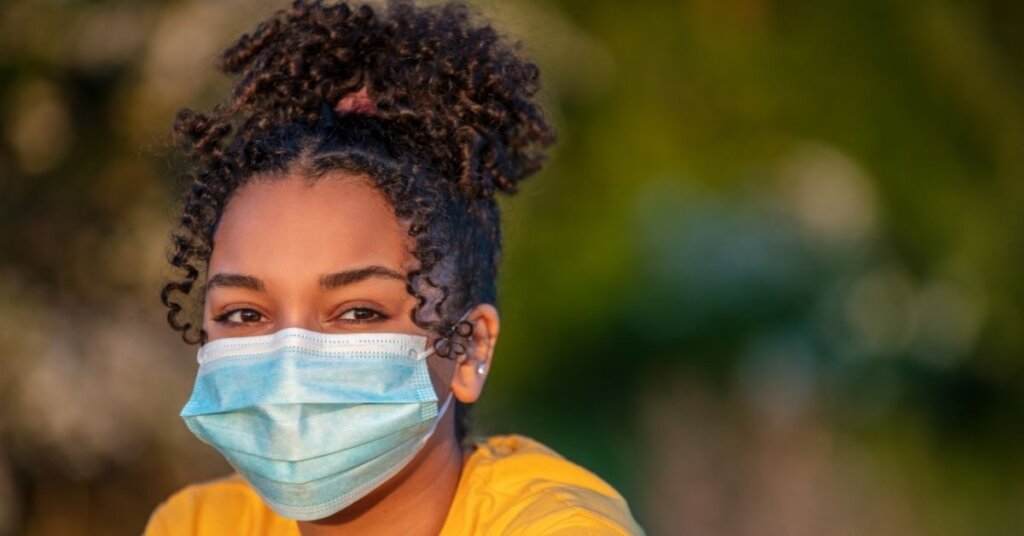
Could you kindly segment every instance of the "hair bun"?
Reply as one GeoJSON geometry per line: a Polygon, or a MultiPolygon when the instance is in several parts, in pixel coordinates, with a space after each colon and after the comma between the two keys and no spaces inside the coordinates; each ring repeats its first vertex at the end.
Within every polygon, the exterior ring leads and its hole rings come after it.
{"type": "Polygon", "coordinates": [[[327,6],[320,1],[296,0],[290,10],[282,11],[237,42],[220,57],[223,71],[241,75],[232,98],[232,110],[251,116],[253,124],[268,125],[316,121],[325,102],[339,115],[370,115],[388,130],[388,135],[425,159],[441,178],[455,181],[460,191],[470,198],[488,198],[498,191],[515,192],[518,183],[538,171],[555,136],[535,98],[539,90],[539,68],[522,56],[520,43],[506,43],[490,25],[472,23],[470,9],[460,3],[416,7],[404,1],[390,1],[383,16],[366,4],[354,9],[344,2],[327,6]]]}

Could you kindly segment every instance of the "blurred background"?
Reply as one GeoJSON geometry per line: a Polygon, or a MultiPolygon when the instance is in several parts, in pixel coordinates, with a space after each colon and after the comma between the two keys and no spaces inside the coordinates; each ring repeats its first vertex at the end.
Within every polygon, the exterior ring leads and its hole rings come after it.
{"type": "MultiPolygon", "coordinates": [[[[480,4],[505,32],[523,39],[542,68],[548,106],[562,137],[548,168],[505,204],[507,248],[501,285],[503,326],[494,372],[477,414],[479,433],[519,432],[537,438],[616,485],[650,534],[739,535],[884,534],[916,535],[1007,535],[1024,533],[1024,150],[1024,4],[1011,0],[832,0],[678,0],[671,2],[536,0],[480,4]]],[[[213,57],[239,33],[284,3],[263,0],[3,0],[0,14],[0,534],[95,535],[139,533],[153,508],[180,486],[227,472],[222,458],[191,435],[177,416],[195,377],[194,351],[166,327],[158,296],[178,191],[167,134],[173,113],[181,106],[209,107],[230,87],[213,69],[213,57]]]]}

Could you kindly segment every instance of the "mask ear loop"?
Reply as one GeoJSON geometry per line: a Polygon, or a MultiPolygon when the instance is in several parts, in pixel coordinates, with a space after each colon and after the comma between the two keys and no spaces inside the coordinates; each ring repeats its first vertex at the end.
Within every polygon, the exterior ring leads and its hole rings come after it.
{"type": "Polygon", "coordinates": [[[447,358],[452,355],[452,350],[455,349],[455,355],[464,355],[467,350],[465,341],[469,339],[473,332],[473,325],[465,320],[473,309],[466,310],[463,314],[449,330],[447,335],[436,339],[431,348],[417,355],[417,359],[424,359],[432,353],[437,353],[440,357],[447,358]],[[454,335],[463,340],[454,342],[451,340],[454,335]]]}
{"type": "MultiPolygon", "coordinates": [[[[449,337],[456,333],[463,337],[467,337],[471,335],[473,330],[472,324],[464,321],[472,310],[470,307],[459,319],[456,323],[449,331],[449,337]],[[460,329],[460,326],[464,326],[469,329],[460,329]]],[[[448,389],[448,394],[438,410],[438,415],[432,424],[430,429],[422,441],[423,443],[433,434],[436,427],[447,411],[454,397],[454,393],[448,389]]],[[[417,354],[417,360],[425,360],[430,354],[434,353],[438,342],[446,340],[442,338],[436,341],[430,348],[417,354]]],[[[447,357],[447,352],[444,356],[439,352],[437,353],[443,357],[447,357]]],[[[460,353],[464,354],[465,347],[460,353]]],[[[450,346],[445,347],[450,349],[450,346]]]]}
{"type": "Polygon", "coordinates": [[[421,448],[430,438],[434,433],[439,423],[440,423],[448,409],[453,399],[453,393],[449,391],[444,403],[440,407],[436,416],[427,432],[419,441],[419,448],[421,448]]]}

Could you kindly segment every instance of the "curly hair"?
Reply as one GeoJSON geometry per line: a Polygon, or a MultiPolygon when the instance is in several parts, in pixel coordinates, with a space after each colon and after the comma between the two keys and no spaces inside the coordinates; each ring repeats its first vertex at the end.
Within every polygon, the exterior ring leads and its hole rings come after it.
{"type": "MultiPolygon", "coordinates": [[[[195,316],[202,308],[203,292],[193,292],[208,268],[217,224],[232,194],[256,177],[271,177],[294,171],[312,180],[338,170],[365,176],[384,194],[400,221],[406,222],[419,266],[407,274],[407,290],[417,301],[411,314],[414,324],[439,335],[435,348],[444,358],[462,352],[469,331],[455,321],[473,303],[497,303],[496,277],[501,253],[500,215],[495,193],[515,193],[518,183],[538,171],[555,136],[535,98],[539,88],[539,69],[523,56],[521,43],[507,43],[491,25],[473,22],[469,8],[457,3],[423,7],[391,0],[384,8],[295,0],[290,8],[278,11],[224,51],[219,58],[219,69],[238,80],[230,96],[207,113],[184,109],[179,112],[172,129],[188,165],[179,224],[173,232],[169,261],[179,275],[164,285],[160,300],[168,308],[167,321],[190,344],[205,342],[206,336],[195,316]],[[339,100],[358,91],[372,99],[373,113],[342,113],[336,106],[339,100]]],[[[457,435],[464,439],[467,407],[458,404],[457,435]]]]}

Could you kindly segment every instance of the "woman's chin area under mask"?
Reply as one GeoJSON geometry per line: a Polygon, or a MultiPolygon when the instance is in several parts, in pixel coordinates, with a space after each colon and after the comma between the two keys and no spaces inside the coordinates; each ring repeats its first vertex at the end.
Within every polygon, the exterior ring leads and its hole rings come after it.
{"type": "Polygon", "coordinates": [[[438,534],[444,525],[449,508],[456,493],[464,460],[469,453],[461,449],[454,435],[454,408],[450,408],[439,422],[435,432],[414,459],[396,475],[366,496],[331,516],[313,521],[299,522],[299,529],[304,536],[369,533],[380,534],[438,534]]]}
{"type": "MultiPolygon", "coordinates": [[[[298,175],[283,175],[252,183],[240,189],[227,206],[215,234],[207,282],[203,328],[209,340],[270,334],[291,327],[326,333],[400,333],[426,336],[430,346],[434,336],[411,321],[416,298],[407,292],[406,273],[417,266],[406,230],[381,193],[360,176],[338,174],[312,181],[298,175]]],[[[458,485],[464,453],[455,435],[455,403],[449,406],[424,446],[402,470],[364,497],[327,518],[299,523],[303,535],[357,533],[362,528],[397,534],[437,533],[441,528],[458,485]]],[[[473,308],[467,319],[475,327],[465,355],[442,357],[435,353],[427,357],[430,379],[439,400],[443,402],[449,394],[463,403],[475,402],[481,391],[497,333],[497,310],[487,303],[473,308]]]]}

